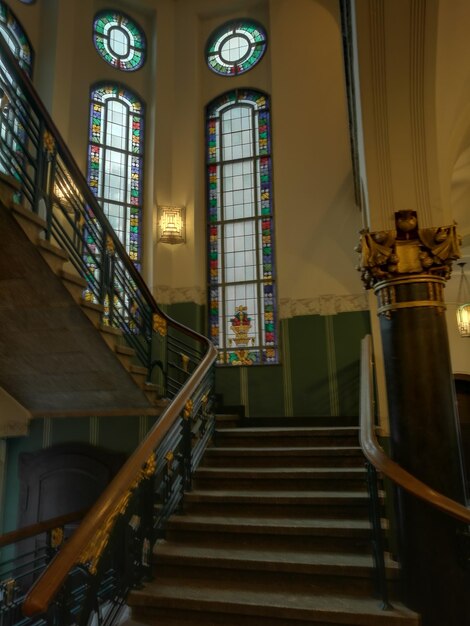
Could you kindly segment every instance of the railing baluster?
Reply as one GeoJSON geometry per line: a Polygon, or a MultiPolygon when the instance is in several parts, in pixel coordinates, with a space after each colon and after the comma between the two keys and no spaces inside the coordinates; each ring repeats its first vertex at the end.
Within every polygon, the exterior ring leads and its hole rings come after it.
{"type": "Polygon", "coordinates": [[[375,468],[370,462],[366,461],[365,465],[367,474],[367,482],[369,494],[369,511],[370,519],[373,535],[372,541],[376,580],[377,591],[382,603],[381,608],[384,610],[390,610],[393,608],[388,599],[388,591],[384,556],[385,548],[381,520],[379,495],[377,482],[378,478],[375,468]]]}

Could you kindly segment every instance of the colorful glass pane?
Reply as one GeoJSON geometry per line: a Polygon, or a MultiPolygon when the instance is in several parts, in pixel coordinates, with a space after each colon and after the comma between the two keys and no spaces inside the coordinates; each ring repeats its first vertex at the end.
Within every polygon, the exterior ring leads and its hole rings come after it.
{"type": "Polygon", "coordinates": [[[143,171],[143,146],[144,116],[143,105],[135,94],[121,85],[115,84],[104,84],[96,87],[91,91],[90,112],[88,162],[88,183],[132,260],[140,268],[142,252],[141,246],[143,191],[142,185],[143,171]]]}
{"type": "Polygon", "coordinates": [[[248,19],[228,21],[211,34],[206,46],[206,60],[209,68],[219,75],[230,76],[241,74],[249,70],[260,61],[265,52],[267,44],[267,37],[264,28],[257,22],[248,19]]]}
{"type": "Polygon", "coordinates": [[[26,34],[11,10],[4,2],[0,2],[0,35],[4,38],[12,52],[19,61],[21,67],[31,76],[32,72],[33,56],[32,47],[26,34]]]}
{"type": "Polygon", "coordinates": [[[208,267],[210,290],[209,301],[210,337],[219,350],[218,365],[245,365],[278,363],[278,339],[275,285],[271,155],[269,101],[266,95],[256,91],[242,89],[225,94],[207,106],[207,177],[209,262],[208,267]]]}
{"type": "Polygon", "coordinates": [[[146,52],[146,41],[144,32],[130,17],[121,12],[108,10],[97,13],[94,19],[93,38],[96,50],[104,60],[112,66],[123,71],[135,71],[144,64],[146,52]]]}

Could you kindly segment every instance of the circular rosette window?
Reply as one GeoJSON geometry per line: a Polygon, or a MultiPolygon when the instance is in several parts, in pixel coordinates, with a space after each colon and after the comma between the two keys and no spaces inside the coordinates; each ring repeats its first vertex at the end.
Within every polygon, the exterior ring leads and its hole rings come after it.
{"type": "Polygon", "coordinates": [[[267,37],[264,29],[257,21],[246,19],[238,19],[227,22],[211,34],[206,46],[206,58],[209,69],[220,75],[229,76],[239,75],[246,72],[255,66],[261,59],[266,51],[267,37]]]}
{"type": "Polygon", "coordinates": [[[128,16],[121,12],[106,10],[95,15],[93,26],[93,39],[97,52],[107,63],[116,68],[125,71],[134,71],[140,68],[145,61],[146,45],[145,35],[142,29],[128,16]]]}

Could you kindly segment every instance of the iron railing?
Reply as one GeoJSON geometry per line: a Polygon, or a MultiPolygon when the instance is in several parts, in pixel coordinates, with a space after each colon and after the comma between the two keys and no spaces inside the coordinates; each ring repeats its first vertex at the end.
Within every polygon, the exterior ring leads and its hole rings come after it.
{"type": "Polygon", "coordinates": [[[150,574],[150,554],[153,543],[164,531],[167,518],[179,506],[185,489],[190,489],[193,473],[213,432],[214,418],[212,411],[213,366],[217,352],[208,339],[173,320],[160,310],[147,286],[112,228],[28,77],[20,68],[4,40],[0,38],[0,172],[17,180],[19,191],[13,201],[44,219],[44,239],[66,251],[75,272],[87,281],[83,297],[103,306],[102,325],[117,327],[127,342],[135,351],[137,362],[148,369],[149,379],[158,382],[168,405],[146,437],[103,493],[71,537],[52,555],[50,545],[29,574],[34,583],[27,592],[15,577],[20,562],[14,556],[5,579],[0,584],[0,626],[52,625],[59,626],[97,624],[109,626],[116,622],[128,592],[150,574]],[[26,593],[21,616],[18,609],[26,593]]]}

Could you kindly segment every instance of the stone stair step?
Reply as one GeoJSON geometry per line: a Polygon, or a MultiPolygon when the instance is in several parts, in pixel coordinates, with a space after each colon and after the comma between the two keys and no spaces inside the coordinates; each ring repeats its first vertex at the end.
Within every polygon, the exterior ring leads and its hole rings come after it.
{"type": "Polygon", "coordinates": [[[264,428],[279,427],[358,427],[359,420],[358,416],[318,416],[288,417],[281,417],[265,416],[263,417],[245,417],[240,420],[240,427],[260,427],[264,428]]]}
{"type": "Polygon", "coordinates": [[[285,592],[281,589],[270,591],[259,589],[239,589],[233,590],[220,584],[207,585],[207,581],[165,581],[160,579],[148,584],[143,590],[131,592],[129,603],[132,607],[134,619],[146,624],[157,624],[161,626],[192,624],[222,624],[229,626],[237,624],[271,626],[287,626],[305,624],[313,624],[317,626],[327,626],[338,624],[345,626],[419,626],[418,615],[396,602],[393,610],[383,611],[377,599],[339,594],[321,594],[285,592]]]}
{"type": "Polygon", "coordinates": [[[324,466],[337,467],[356,467],[364,465],[364,458],[360,446],[342,447],[331,446],[299,447],[286,447],[282,448],[272,447],[221,447],[210,447],[205,453],[202,465],[207,466],[230,467],[256,466],[265,467],[307,467],[324,466]]]}
{"type": "Polygon", "coordinates": [[[269,488],[270,484],[275,483],[277,488],[284,489],[293,485],[298,489],[322,490],[327,489],[331,490],[335,489],[344,490],[351,488],[360,488],[365,484],[366,478],[365,469],[358,467],[347,467],[343,468],[331,467],[326,468],[320,467],[299,468],[295,467],[283,468],[267,467],[238,467],[234,468],[214,467],[200,467],[194,474],[193,484],[194,488],[227,488],[236,484],[238,488],[251,489],[269,488]]]}
{"type": "Polygon", "coordinates": [[[225,546],[230,545],[293,549],[315,549],[333,551],[343,551],[347,553],[362,551],[370,552],[371,535],[370,522],[366,519],[335,519],[329,518],[321,519],[278,517],[256,517],[204,515],[173,515],[166,528],[166,539],[170,541],[205,546],[225,546]]]}
{"type": "MultiPolygon", "coordinates": [[[[246,585],[250,580],[250,589],[260,585],[267,590],[282,584],[283,589],[328,592],[348,588],[348,593],[371,596],[374,590],[374,578],[373,557],[369,554],[329,552],[312,550],[262,549],[258,546],[231,546],[223,547],[197,546],[190,544],[179,544],[167,541],[161,541],[156,544],[154,551],[155,575],[162,579],[179,578],[184,571],[184,577],[200,580],[204,579],[217,581],[226,580],[231,582],[232,588],[246,585]]],[[[387,578],[396,580],[398,568],[395,562],[387,561],[387,578]]]]}
{"type": "Polygon", "coordinates": [[[282,447],[287,446],[291,447],[319,446],[331,445],[336,446],[359,446],[359,429],[355,427],[308,427],[289,427],[273,427],[269,428],[253,427],[244,427],[242,428],[233,428],[217,429],[215,434],[217,445],[230,447],[251,445],[267,447],[277,446],[282,447]]]}
{"type": "Polygon", "coordinates": [[[344,518],[350,516],[354,518],[368,516],[368,497],[366,491],[319,491],[311,492],[300,491],[232,490],[193,490],[185,495],[185,510],[194,513],[202,511],[228,514],[233,512],[249,516],[256,514],[270,516],[281,511],[290,516],[303,515],[326,517],[337,516],[344,518]]]}

